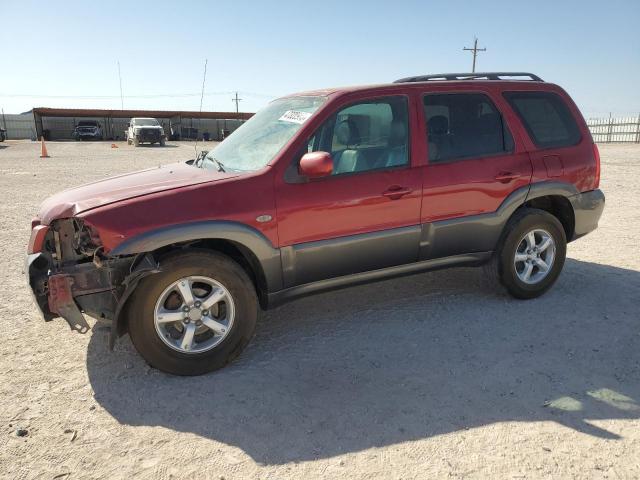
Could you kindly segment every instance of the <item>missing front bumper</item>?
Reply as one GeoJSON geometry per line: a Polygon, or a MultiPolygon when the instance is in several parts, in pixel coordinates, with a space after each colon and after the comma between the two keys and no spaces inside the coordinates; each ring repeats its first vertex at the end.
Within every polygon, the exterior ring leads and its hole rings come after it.
{"type": "Polygon", "coordinates": [[[99,267],[92,262],[65,266],[53,273],[54,268],[48,255],[41,253],[27,255],[25,272],[34,301],[46,322],[61,317],[67,322],[72,330],[85,334],[90,328],[84,316],[85,314],[99,320],[111,321],[111,334],[109,344],[112,349],[116,338],[126,332],[126,323],[123,319],[123,309],[128,299],[140,280],[151,274],[159,272],[159,267],[152,255],[106,259],[99,267]]]}
{"type": "Polygon", "coordinates": [[[53,313],[58,315],[67,321],[71,329],[85,334],[90,328],[86,320],[74,300],[72,290],[72,286],[74,281],[72,277],[67,275],[55,275],[48,278],[48,283],[49,291],[48,302],[49,310],[53,313]]]}
{"type": "Polygon", "coordinates": [[[25,272],[35,302],[46,322],[61,316],[66,321],[72,330],[85,334],[90,328],[84,317],[83,312],[94,318],[112,320],[117,307],[118,292],[132,259],[114,259],[107,267],[98,267],[92,261],[64,267],[54,271],[51,259],[47,254],[37,253],[27,256],[25,272]]]}
{"type": "Polygon", "coordinates": [[[68,275],[49,275],[49,260],[41,253],[27,255],[25,271],[34,302],[45,321],[50,321],[57,317],[61,317],[66,320],[72,330],[85,334],[90,328],[86,320],[74,300],[72,287],[74,279],[68,275]]]}

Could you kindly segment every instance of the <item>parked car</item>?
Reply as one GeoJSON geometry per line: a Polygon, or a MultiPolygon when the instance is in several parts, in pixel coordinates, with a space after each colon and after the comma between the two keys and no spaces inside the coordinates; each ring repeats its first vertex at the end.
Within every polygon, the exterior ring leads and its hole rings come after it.
{"type": "Polygon", "coordinates": [[[76,140],[103,140],[103,131],[101,126],[99,122],[91,120],[83,120],[78,122],[71,136],[76,140]]]}
{"type": "Polygon", "coordinates": [[[0,128],[0,142],[4,142],[6,139],[6,130],[4,128],[0,128]]]}
{"type": "Polygon", "coordinates": [[[454,74],[406,78],[392,84],[313,91],[276,99],[208,153],[190,161],[113,178],[62,192],[47,199],[33,222],[27,257],[29,284],[46,321],[61,316],[76,330],[87,331],[85,315],[111,321],[112,342],[127,331],[138,351],[150,365],[174,374],[193,375],[218,369],[237,357],[252,337],[259,311],[307,294],[396,276],[455,266],[483,266],[486,276],[518,300],[539,297],[555,283],[564,265],[567,243],[595,230],[604,207],[598,150],[576,105],[562,88],[530,74],[454,74]]]}
{"type": "Polygon", "coordinates": [[[132,144],[137,147],[142,143],[148,143],[153,144],[158,143],[163,146],[165,146],[166,136],[163,128],[157,120],[153,118],[132,118],[127,128],[126,135],[127,142],[130,146],[132,144]]]}

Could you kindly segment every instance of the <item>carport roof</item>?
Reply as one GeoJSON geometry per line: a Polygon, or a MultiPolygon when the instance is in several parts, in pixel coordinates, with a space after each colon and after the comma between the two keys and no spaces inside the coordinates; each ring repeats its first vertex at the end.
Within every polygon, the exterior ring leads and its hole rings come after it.
{"type": "Polygon", "coordinates": [[[218,119],[225,120],[239,119],[247,121],[254,113],[218,112],[178,111],[133,110],[118,110],[96,109],[72,109],[58,108],[34,107],[32,110],[34,114],[43,117],[107,117],[124,118],[141,117],[164,118],[170,118],[178,116],[186,118],[218,119]]]}

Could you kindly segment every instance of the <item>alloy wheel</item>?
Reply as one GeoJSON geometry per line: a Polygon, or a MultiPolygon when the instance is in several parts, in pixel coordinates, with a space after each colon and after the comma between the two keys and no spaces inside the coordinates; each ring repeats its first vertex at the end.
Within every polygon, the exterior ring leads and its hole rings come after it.
{"type": "Polygon", "coordinates": [[[154,323],[157,334],[166,345],[180,353],[189,354],[201,353],[210,350],[220,344],[227,336],[232,328],[235,317],[235,308],[232,296],[222,284],[211,278],[203,276],[190,276],[179,279],[168,286],[162,293],[156,303],[154,311],[154,323]]]}
{"type": "Polygon", "coordinates": [[[551,234],[545,230],[541,229],[534,229],[525,234],[518,244],[514,257],[514,265],[516,274],[521,282],[531,285],[536,284],[545,279],[552,269],[556,253],[556,244],[551,234]]]}

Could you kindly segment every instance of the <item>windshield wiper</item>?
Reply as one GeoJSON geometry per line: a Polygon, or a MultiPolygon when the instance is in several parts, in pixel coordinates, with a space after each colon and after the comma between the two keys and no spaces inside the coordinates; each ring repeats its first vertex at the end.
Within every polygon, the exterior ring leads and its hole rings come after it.
{"type": "Polygon", "coordinates": [[[210,157],[217,165],[218,167],[218,171],[225,172],[227,172],[226,171],[222,162],[214,157],[210,157]]]}
{"type": "Polygon", "coordinates": [[[198,157],[195,162],[195,166],[199,168],[204,168],[205,160],[211,160],[216,163],[218,170],[222,172],[226,172],[224,165],[221,161],[212,156],[208,155],[209,152],[205,151],[201,151],[198,157]]]}

